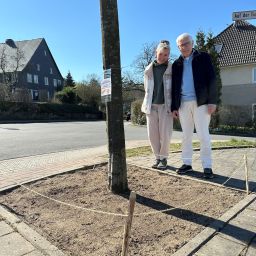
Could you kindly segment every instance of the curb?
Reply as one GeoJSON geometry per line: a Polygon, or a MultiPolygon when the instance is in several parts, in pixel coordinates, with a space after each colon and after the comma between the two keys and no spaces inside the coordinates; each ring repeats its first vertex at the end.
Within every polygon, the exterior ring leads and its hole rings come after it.
{"type": "Polygon", "coordinates": [[[34,247],[45,255],[50,256],[65,256],[65,254],[55,246],[53,245],[22,221],[15,215],[7,210],[6,208],[0,205],[0,216],[2,216],[6,222],[8,224],[17,232],[24,238],[34,246],[34,247]]]}
{"type": "MultiPolygon", "coordinates": [[[[256,146],[250,145],[243,145],[239,146],[224,146],[216,147],[212,147],[211,150],[218,151],[216,150],[234,149],[251,148],[256,148],[256,146]]],[[[180,150],[169,151],[170,154],[175,153],[180,153],[182,152],[181,148],[180,150]]],[[[142,154],[138,156],[148,156],[152,154],[153,153],[148,153],[150,154],[142,154]]],[[[200,151],[200,148],[193,148],[193,151],[200,151]]],[[[138,157],[137,155],[135,156],[130,156],[126,158],[128,159],[132,157],[138,157]]],[[[144,147],[146,146],[140,146],[136,148],[144,147]]],[[[149,147],[150,147],[150,145],[146,145],[149,147]]],[[[133,149],[132,147],[131,149],[133,149]]]]}
{"type": "Polygon", "coordinates": [[[80,164],[76,166],[64,168],[61,169],[61,171],[57,171],[50,174],[41,176],[33,179],[27,180],[26,181],[10,185],[11,186],[0,188],[0,196],[2,192],[3,193],[8,192],[20,186],[21,185],[30,183],[34,182],[47,178],[52,177],[63,174],[75,172],[79,170],[85,170],[90,169],[95,167],[104,165],[108,163],[108,162],[103,160],[93,165],[86,165],[80,164]]]}

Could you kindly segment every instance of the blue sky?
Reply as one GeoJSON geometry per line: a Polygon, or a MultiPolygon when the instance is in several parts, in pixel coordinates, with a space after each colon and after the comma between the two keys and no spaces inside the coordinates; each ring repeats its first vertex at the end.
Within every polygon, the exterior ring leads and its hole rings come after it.
{"type": "MultiPolygon", "coordinates": [[[[11,38],[15,40],[24,40],[38,38],[45,38],[48,45],[64,78],[69,70],[76,81],[80,81],[87,78],[87,75],[94,73],[102,78],[102,57],[100,11],[100,0],[24,0],[1,0],[0,31],[0,42],[4,42],[6,38],[11,38]]],[[[200,29],[206,32],[211,31],[216,35],[232,23],[232,12],[239,11],[256,10],[256,0],[218,0],[214,1],[190,0],[173,1],[169,0],[118,0],[119,22],[121,53],[121,64],[124,70],[129,70],[132,63],[136,57],[142,50],[143,44],[161,40],[162,39],[168,39],[171,44],[172,52],[177,55],[179,54],[175,42],[177,36],[184,32],[188,32],[194,37],[198,30],[200,29]]],[[[250,23],[256,25],[256,20],[249,20],[250,23]]]]}

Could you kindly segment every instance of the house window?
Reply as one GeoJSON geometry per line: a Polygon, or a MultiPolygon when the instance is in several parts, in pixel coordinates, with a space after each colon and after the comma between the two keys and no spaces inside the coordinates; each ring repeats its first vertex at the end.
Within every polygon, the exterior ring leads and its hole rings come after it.
{"type": "Polygon", "coordinates": [[[221,44],[216,44],[214,46],[215,50],[219,55],[221,51],[223,45],[221,44]]]}
{"type": "Polygon", "coordinates": [[[37,64],[37,71],[40,71],[40,64],[37,64]]]}
{"type": "Polygon", "coordinates": [[[61,80],[58,80],[58,85],[61,86],[62,82],[61,84],[61,80]]]}
{"type": "Polygon", "coordinates": [[[34,75],[34,83],[37,84],[38,84],[38,75],[34,75]]]}
{"type": "Polygon", "coordinates": [[[16,72],[12,73],[11,74],[11,81],[17,81],[18,76],[16,72]]]}
{"type": "Polygon", "coordinates": [[[57,87],[57,79],[53,79],[54,88],[55,87],[57,87]]]}
{"type": "Polygon", "coordinates": [[[32,74],[27,73],[27,81],[28,83],[32,83],[32,74]]]}
{"type": "Polygon", "coordinates": [[[45,85],[49,85],[48,77],[44,77],[44,83],[45,85]]]}
{"type": "Polygon", "coordinates": [[[47,56],[47,53],[45,49],[44,51],[44,55],[47,56]]]}
{"type": "Polygon", "coordinates": [[[256,83],[256,68],[255,66],[252,70],[252,83],[256,83]]]}
{"type": "Polygon", "coordinates": [[[34,101],[38,101],[39,99],[39,94],[38,90],[32,90],[31,93],[33,102],[34,101]]]}
{"type": "Polygon", "coordinates": [[[51,67],[50,70],[50,74],[53,74],[53,71],[51,67]]]}

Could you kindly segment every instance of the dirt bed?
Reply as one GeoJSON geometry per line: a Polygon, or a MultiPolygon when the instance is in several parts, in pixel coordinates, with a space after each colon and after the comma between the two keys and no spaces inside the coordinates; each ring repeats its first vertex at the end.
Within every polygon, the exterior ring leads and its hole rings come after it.
{"type": "MultiPolygon", "coordinates": [[[[148,255],[160,256],[170,255],[181,247],[213,221],[242,199],[246,194],[198,182],[175,177],[140,168],[128,166],[128,173],[129,188],[137,193],[137,199],[135,207],[135,214],[143,214],[135,217],[134,216],[129,251],[131,255],[149,256],[148,255]],[[174,207],[180,207],[163,213],[159,211],[174,207]],[[188,205],[186,205],[198,199],[200,200],[188,205]],[[154,213],[147,215],[148,212],[154,213]]],[[[125,217],[95,213],[66,206],[42,197],[23,188],[18,188],[9,193],[0,196],[0,202],[13,209],[18,215],[22,219],[47,239],[68,255],[76,255],[111,256],[120,255],[122,244],[125,217]]],[[[26,186],[49,197],[71,204],[87,208],[91,208],[107,212],[126,214],[128,202],[129,193],[121,195],[112,194],[107,187],[107,166],[99,166],[94,169],[83,170],[56,176],[35,182],[26,186]]]]}

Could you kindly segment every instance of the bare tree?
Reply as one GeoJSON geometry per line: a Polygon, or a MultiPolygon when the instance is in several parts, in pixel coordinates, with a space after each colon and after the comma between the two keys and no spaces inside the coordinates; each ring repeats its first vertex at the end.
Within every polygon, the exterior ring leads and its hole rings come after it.
{"type": "Polygon", "coordinates": [[[155,53],[157,45],[156,41],[151,43],[145,43],[143,46],[142,51],[135,59],[133,63],[133,66],[135,70],[139,75],[143,75],[145,69],[155,58],[155,53]]]}
{"type": "Polygon", "coordinates": [[[15,49],[15,53],[11,55],[8,55],[7,50],[5,45],[1,50],[0,55],[0,66],[2,82],[1,85],[1,95],[6,94],[5,97],[6,98],[10,100],[12,98],[12,94],[15,92],[16,86],[18,82],[18,73],[20,69],[24,66],[24,61],[25,57],[23,51],[17,47],[15,49]]]}
{"type": "MultiPolygon", "coordinates": [[[[143,76],[145,68],[153,61],[155,60],[157,44],[158,44],[157,42],[154,42],[150,43],[146,43],[143,45],[141,53],[138,55],[137,56],[133,62],[132,66],[134,69],[138,77],[137,80],[141,81],[139,82],[141,83],[143,79],[143,76]]],[[[171,53],[170,60],[172,62],[178,57],[176,56],[171,53]]]]}
{"type": "Polygon", "coordinates": [[[84,80],[81,82],[76,83],[76,87],[75,90],[78,96],[81,100],[81,103],[91,106],[98,107],[101,105],[101,97],[100,78],[95,74],[91,74],[89,75],[88,75],[86,80],[84,80]]]}

